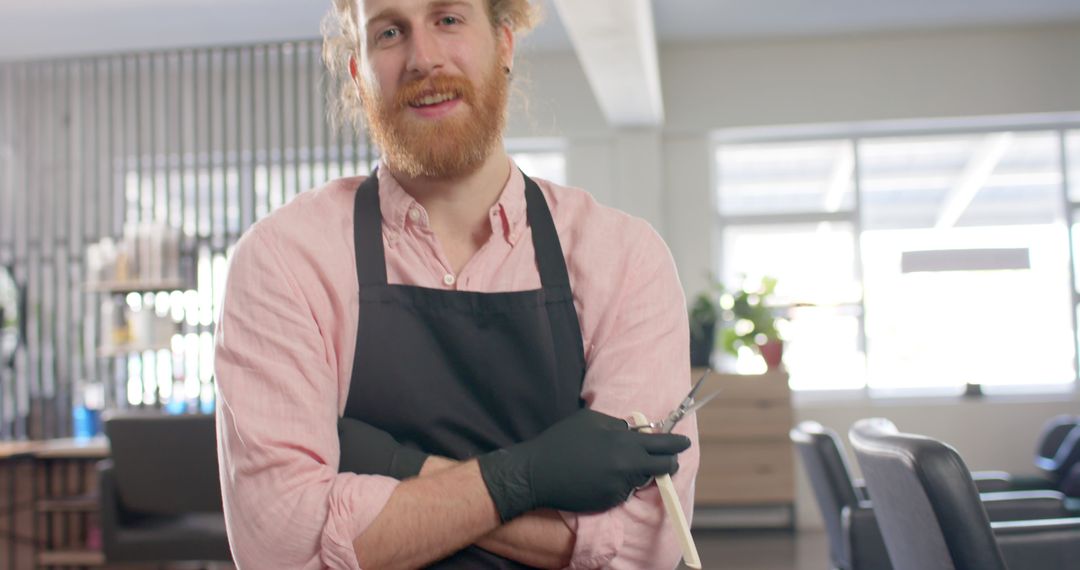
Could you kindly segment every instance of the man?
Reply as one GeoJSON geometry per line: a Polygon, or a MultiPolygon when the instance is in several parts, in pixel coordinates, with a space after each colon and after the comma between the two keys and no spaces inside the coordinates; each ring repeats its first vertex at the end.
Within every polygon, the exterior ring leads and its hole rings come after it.
{"type": "Polygon", "coordinates": [[[531,8],[526,0],[334,0],[324,55],[331,72],[342,79],[341,112],[365,120],[383,155],[373,177],[340,180],[303,194],[251,228],[234,251],[216,341],[219,447],[225,513],[234,558],[241,568],[497,568],[554,567],[670,568],[678,564],[679,546],[651,476],[672,472],[685,509],[689,513],[697,464],[696,423],[689,417],[672,435],[631,432],[623,419],[636,410],[658,419],[679,402],[689,387],[688,330],[683,294],[668,249],[646,223],[600,205],[584,192],[527,177],[513,166],[501,143],[516,33],[527,30],[531,8]]]}

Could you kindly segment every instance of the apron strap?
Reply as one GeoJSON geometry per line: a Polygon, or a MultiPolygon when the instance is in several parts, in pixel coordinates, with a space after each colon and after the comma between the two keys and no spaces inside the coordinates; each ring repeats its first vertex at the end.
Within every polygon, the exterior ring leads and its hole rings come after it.
{"type": "Polygon", "coordinates": [[[387,285],[387,278],[382,229],[382,219],[379,196],[378,174],[377,169],[359,186],[354,202],[354,220],[353,227],[357,277],[360,287],[368,286],[387,285]]]}
{"type": "Polygon", "coordinates": [[[541,279],[543,288],[560,287],[569,287],[570,283],[561,245],[551,214],[544,197],[538,185],[530,178],[522,173],[526,184],[525,192],[527,211],[527,218],[531,226],[535,255],[541,279]]]}

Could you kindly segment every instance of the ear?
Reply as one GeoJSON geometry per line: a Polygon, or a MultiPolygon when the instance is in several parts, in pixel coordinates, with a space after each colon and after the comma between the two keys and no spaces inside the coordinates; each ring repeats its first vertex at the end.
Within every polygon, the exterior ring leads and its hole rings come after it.
{"type": "Polygon", "coordinates": [[[358,96],[360,92],[360,81],[358,65],[357,60],[355,56],[349,56],[349,72],[355,87],[357,91],[358,96]]]}
{"type": "Polygon", "coordinates": [[[509,25],[504,23],[499,25],[496,32],[497,48],[501,63],[504,67],[512,69],[513,67],[515,44],[515,38],[512,30],[509,25]]]}

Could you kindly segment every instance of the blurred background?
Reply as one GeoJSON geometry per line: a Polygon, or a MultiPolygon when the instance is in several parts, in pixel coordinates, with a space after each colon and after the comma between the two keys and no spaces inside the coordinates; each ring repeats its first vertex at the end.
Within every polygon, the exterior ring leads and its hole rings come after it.
{"type": "MultiPolygon", "coordinates": [[[[787,428],[809,418],[845,433],[855,419],[878,415],[954,444],[971,467],[1035,473],[1031,457],[1044,422],[1058,414],[1080,414],[1077,390],[1077,220],[1080,198],[1080,5],[1072,0],[909,1],[543,0],[544,23],[519,42],[507,146],[527,174],[586,189],[600,201],[648,220],[667,241],[695,316],[711,321],[704,361],[732,376],[770,377],[784,385],[774,431],[750,431],[739,445],[781,445],[776,486],[758,502],[723,496],[700,502],[699,526],[822,528],[820,513],[787,440],[787,428]],[[739,310],[758,305],[765,325],[739,310]],[[774,359],[763,345],[783,346],[774,359]]],[[[319,27],[327,3],[304,0],[53,0],[5,0],[0,8],[0,438],[9,442],[98,437],[104,411],[146,409],[175,415],[213,412],[212,336],[232,246],[248,226],[297,194],[335,177],[367,173],[379,155],[361,133],[335,131],[326,124],[319,27]]],[[[725,423],[715,434],[718,442],[732,438],[725,423]]]]}

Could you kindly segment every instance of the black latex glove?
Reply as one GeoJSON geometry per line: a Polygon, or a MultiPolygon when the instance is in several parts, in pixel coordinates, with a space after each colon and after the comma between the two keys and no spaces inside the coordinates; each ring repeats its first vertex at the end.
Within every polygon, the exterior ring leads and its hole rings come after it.
{"type": "Polygon", "coordinates": [[[655,476],[673,473],[678,469],[676,454],[688,448],[691,442],[686,436],[671,434],[647,434],[629,430],[625,421],[585,408],[549,428],[534,439],[478,457],[481,473],[503,523],[537,508],[549,508],[574,512],[596,512],[606,510],[626,501],[634,490],[655,476]]]}
{"type": "Polygon", "coordinates": [[[364,422],[350,418],[343,417],[338,420],[337,428],[340,446],[340,455],[339,472],[348,472],[371,475],[383,475],[402,480],[418,475],[429,454],[401,444],[388,433],[364,422]]]}

